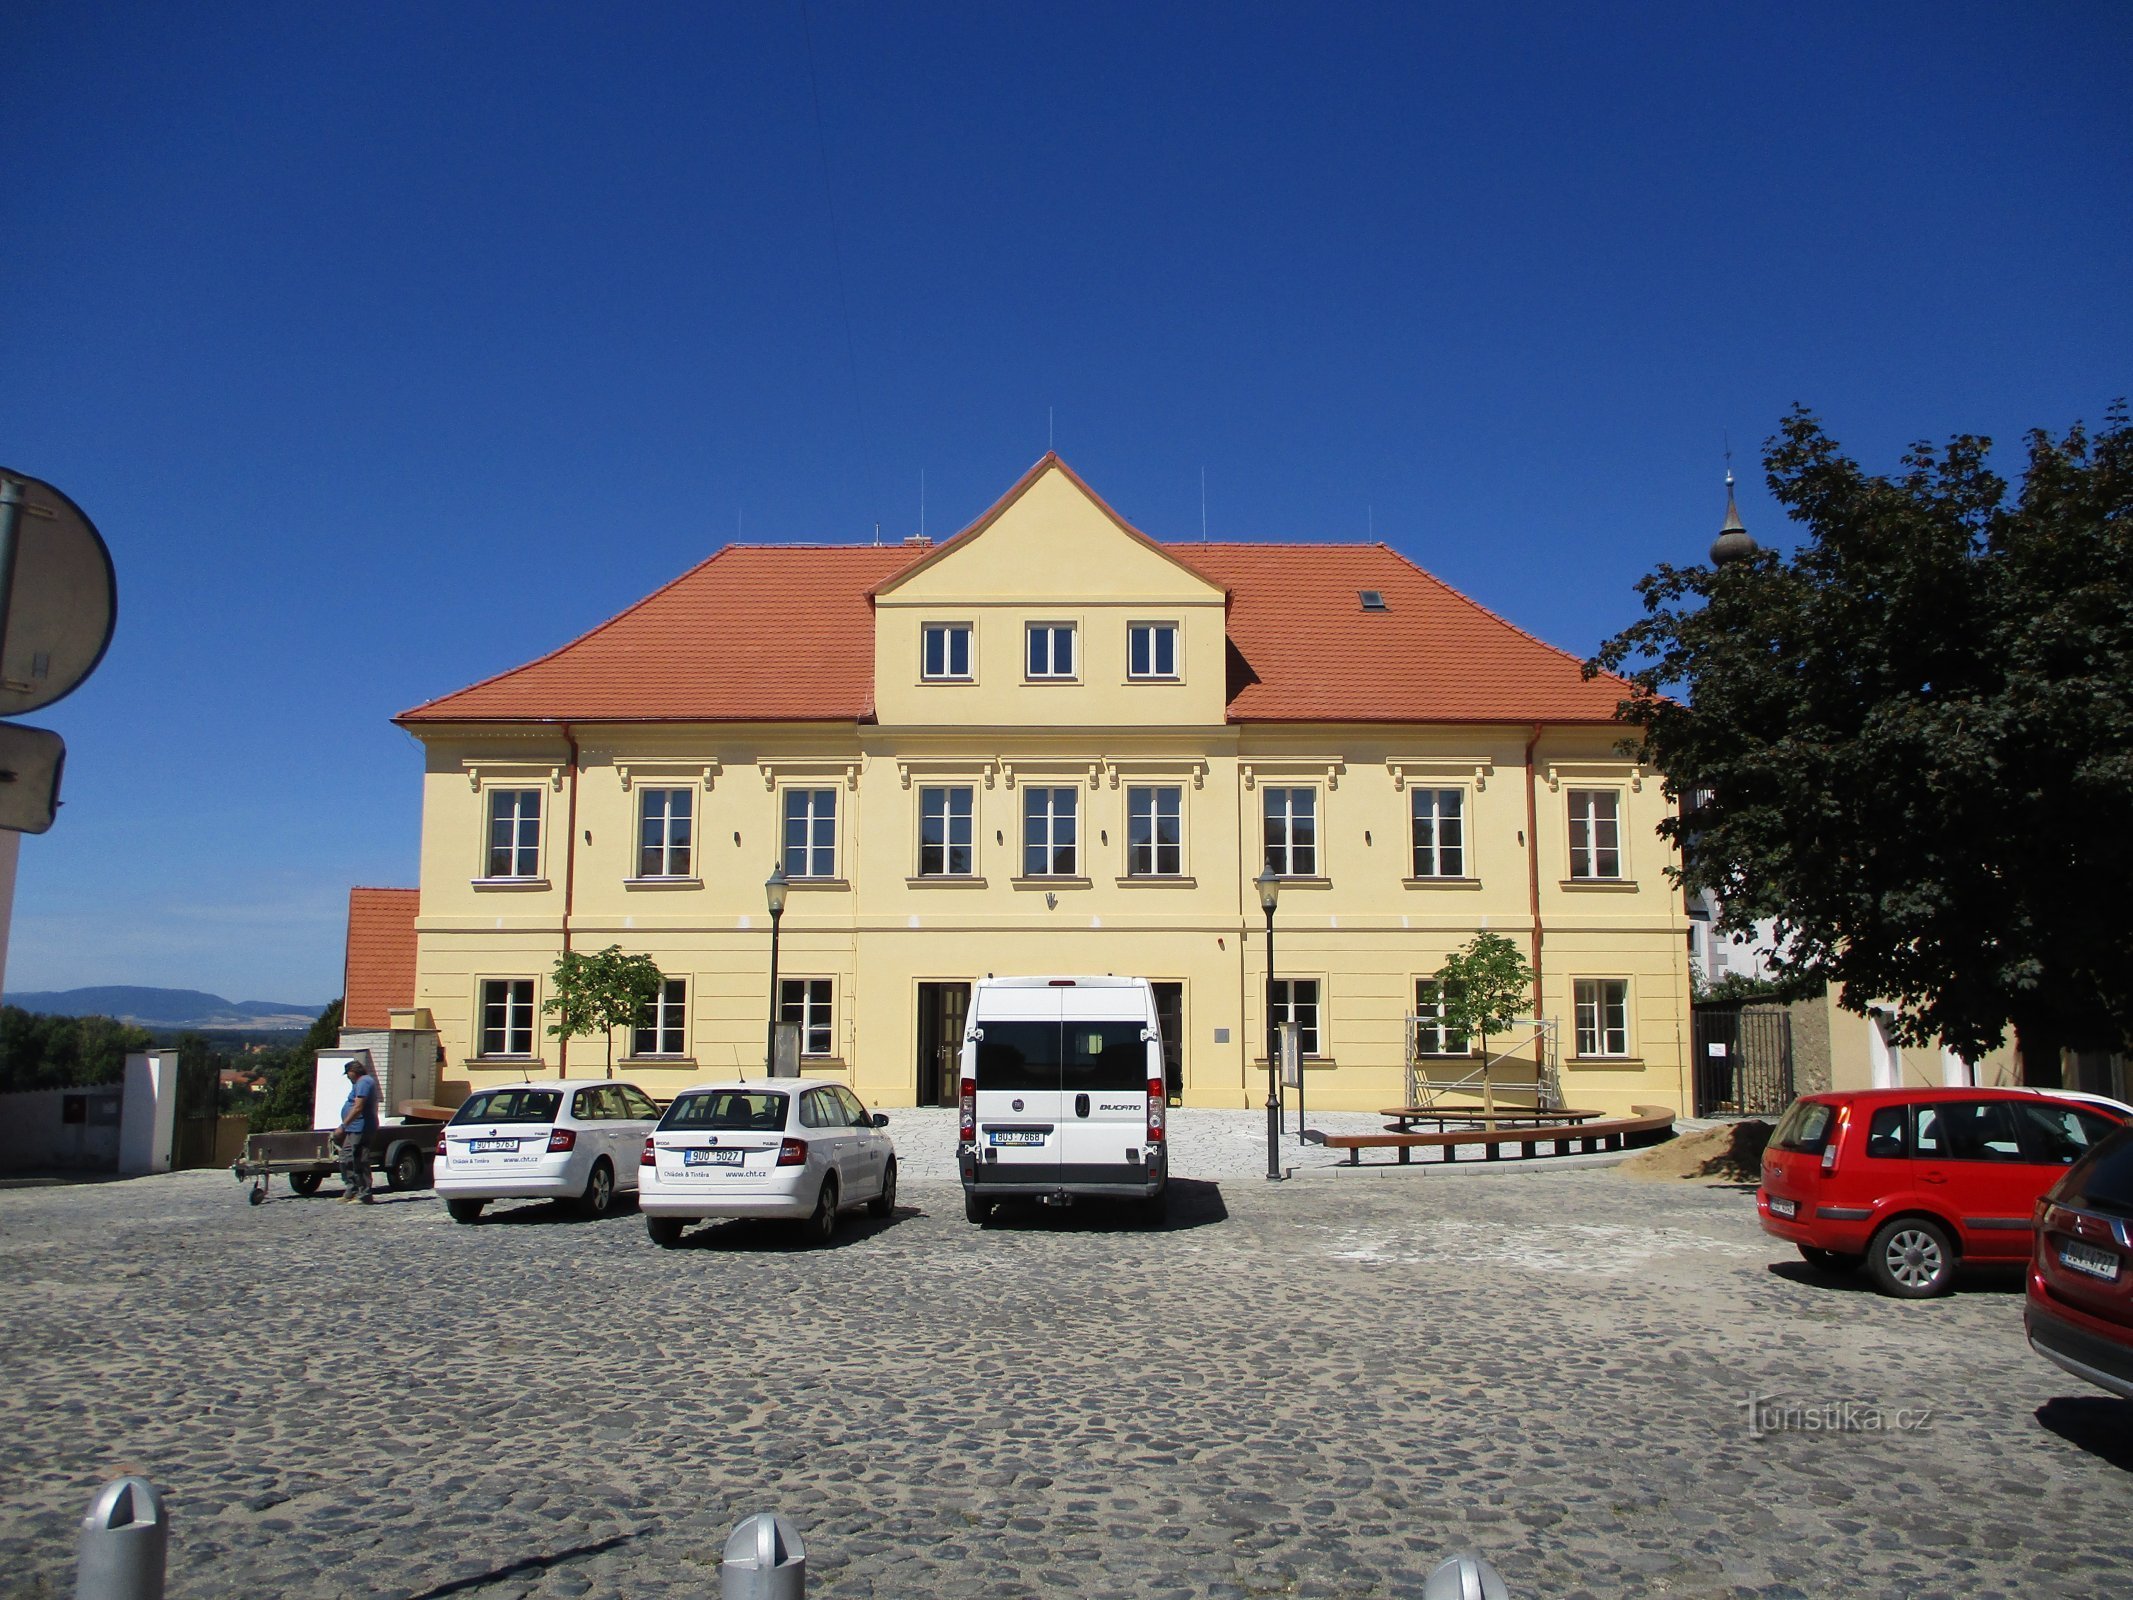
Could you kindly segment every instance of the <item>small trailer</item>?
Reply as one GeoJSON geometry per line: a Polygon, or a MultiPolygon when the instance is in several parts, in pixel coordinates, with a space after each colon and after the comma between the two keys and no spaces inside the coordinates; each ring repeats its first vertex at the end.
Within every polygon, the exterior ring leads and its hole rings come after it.
{"type": "MultiPolygon", "coordinates": [[[[273,1175],[285,1176],[291,1191],[298,1196],[312,1196],[340,1167],[339,1109],[347,1094],[346,1068],[352,1060],[370,1070],[368,1050],[320,1051],[315,1064],[314,1124],[313,1128],[257,1133],[247,1136],[243,1155],[231,1166],[235,1177],[252,1185],[248,1198],[253,1206],[265,1203],[273,1175]]],[[[400,1116],[384,1120],[363,1139],[370,1170],[383,1174],[389,1190],[406,1191],[430,1185],[436,1142],[451,1111],[422,1102],[403,1103],[400,1116]]]]}

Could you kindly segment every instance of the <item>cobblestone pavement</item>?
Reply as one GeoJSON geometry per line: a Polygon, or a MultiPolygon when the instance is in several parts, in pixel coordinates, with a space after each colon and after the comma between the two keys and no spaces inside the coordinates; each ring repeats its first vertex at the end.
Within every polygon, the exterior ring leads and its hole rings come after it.
{"type": "Polygon", "coordinates": [[[385,1197],[371,1209],[277,1196],[256,1210],[224,1173],[0,1193],[0,1591],[68,1596],[76,1522],[103,1478],[131,1466],[167,1488],[174,1521],[172,1596],[709,1596],[724,1532],[747,1511],[777,1506],[804,1528],[816,1596],[1412,1596],[1442,1553],[1471,1544],[1497,1560],[1516,1596],[2105,1596],[2133,1591],[2133,1406],[2085,1392],[2025,1349],[2016,1281],[1989,1278],[1944,1301],[1904,1305],[1808,1272],[1756,1229],[1747,1195],[1581,1168],[1433,1180],[1413,1170],[1179,1183],[1170,1228],[1148,1233],[1092,1206],[969,1227],[953,1185],[909,1183],[893,1221],[849,1219],[832,1249],[803,1253],[768,1225],[723,1224],[663,1253],[629,1211],[596,1223],[532,1203],[459,1227],[430,1194],[385,1197]],[[1855,1433],[1750,1429],[1754,1395],[1812,1408],[1850,1403],[1855,1433]],[[1897,1410],[1923,1407],[1929,1425],[1897,1432],[1897,1410]]]}

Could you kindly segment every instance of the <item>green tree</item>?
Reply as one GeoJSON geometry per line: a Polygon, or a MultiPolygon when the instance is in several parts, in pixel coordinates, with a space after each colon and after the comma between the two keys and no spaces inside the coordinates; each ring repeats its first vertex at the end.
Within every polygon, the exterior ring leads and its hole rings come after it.
{"type": "Polygon", "coordinates": [[[2124,911],[2133,882],[2133,433],[2122,401],[2093,436],[2077,425],[2059,440],[2033,431],[2018,493],[1988,468],[1989,439],[1957,435],[1943,449],[1914,445],[1897,476],[1871,475],[1842,453],[1811,414],[1796,409],[1765,449],[1769,488],[1807,532],[1789,558],[1764,551],[1718,566],[1660,567],[1638,584],[1646,616],[1602,646],[1587,670],[1631,668],[1621,716],[1639,731],[1630,748],[1664,772],[1669,793],[1692,803],[1661,828],[1681,846],[1680,881],[1719,898],[1726,932],[1774,919],[1780,978],[1838,982],[1846,1009],[1897,999],[1904,1042],[1942,1041],[1973,1061],[2017,1028],[2026,1052],[2053,1057],[2059,1045],[2115,1050],[2133,1036],[2133,934],[2124,911]]]}
{"type": "Polygon", "coordinates": [[[1535,974],[1509,938],[1483,931],[1463,950],[1450,954],[1435,974],[1447,1026],[1478,1038],[1486,1070],[1489,1035],[1502,1033],[1516,1017],[1529,1014],[1533,1003],[1535,974]]]}
{"type": "Polygon", "coordinates": [[[625,955],[613,944],[591,956],[569,951],[560,956],[551,975],[549,996],[542,1009],[558,1019],[547,1028],[548,1034],[561,1040],[596,1033],[606,1036],[608,1077],[612,1077],[614,1031],[635,1024],[642,1010],[658,995],[665,977],[647,954],[625,955]]]}
{"type": "Polygon", "coordinates": [[[129,1053],[152,1048],[154,1040],[145,1029],[104,1016],[76,1017],[39,1014],[10,1006],[0,1008],[0,1092],[115,1083],[123,1079],[125,1058],[129,1053]]]}
{"type": "Polygon", "coordinates": [[[309,1128],[312,1122],[317,1051],[336,1047],[343,1015],[343,1000],[337,999],[328,1006],[299,1042],[275,1052],[273,1061],[267,1065],[267,1091],[250,1111],[250,1130],[255,1132],[309,1128]]]}

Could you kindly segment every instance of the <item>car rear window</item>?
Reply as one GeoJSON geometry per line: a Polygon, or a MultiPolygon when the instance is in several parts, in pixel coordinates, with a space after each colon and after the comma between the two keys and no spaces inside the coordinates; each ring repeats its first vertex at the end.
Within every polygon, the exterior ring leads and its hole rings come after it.
{"type": "Polygon", "coordinates": [[[559,1091],[509,1088],[477,1092],[464,1103],[453,1118],[455,1124],[484,1123],[553,1123],[562,1099],[559,1091]]]}
{"type": "Polygon", "coordinates": [[[781,1092],[725,1090],[686,1092],[676,1098],[658,1125],[663,1130],[783,1131],[788,1096],[781,1092]]]}
{"type": "Polygon", "coordinates": [[[1114,1021],[1071,1021],[1063,1024],[1062,1087],[1066,1092],[1131,1090],[1145,1092],[1148,1081],[1148,1053],[1142,1023],[1114,1021]]]}
{"type": "Polygon", "coordinates": [[[1056,1021],[988,1021],[981,1026],[976,1055],[976,1086],[987,1091],[1056,1092],[1060,1089],[1060,1024],[1056,1021]]]}
{"type": "Polygon", "coordinates": [[[2054,1196],[2072,1206],[2115,1215],[2133,1216],[2133,1128],[2115,1134],[2099,1146],[2063,1179],[2054,1196]]]}
{"type": "Polygon", "coordinates": [[[1778,1148],[1819,1155],[1827,1144],[1834,1122],[1834,1107],[1825,1102],[1798,1100],[1786,1111],[1772,1135],[1771,1144],[1778,1148]]]}

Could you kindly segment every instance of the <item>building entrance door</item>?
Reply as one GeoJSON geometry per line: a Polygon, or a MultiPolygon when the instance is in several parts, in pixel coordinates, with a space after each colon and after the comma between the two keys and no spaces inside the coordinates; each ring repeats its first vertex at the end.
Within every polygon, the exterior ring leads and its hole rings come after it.
{"type": "Polygon", "coordinates": [[[1156,981],[1151,984],[1160,1029],[1166,1084],[1166,1096],[1170,1104],[1179,1104],[1182,1098],[1184,1033],[1183,1004],[1183,982],[1156,981]]]}
{"type": "Polygon", "coordinates": [[[957,1104],[959,1085],[959,1060],[971,990],[968,982],[921,982],[918,986],[916,1088],[915,1104],[922,1106],[957,1104]]]}

